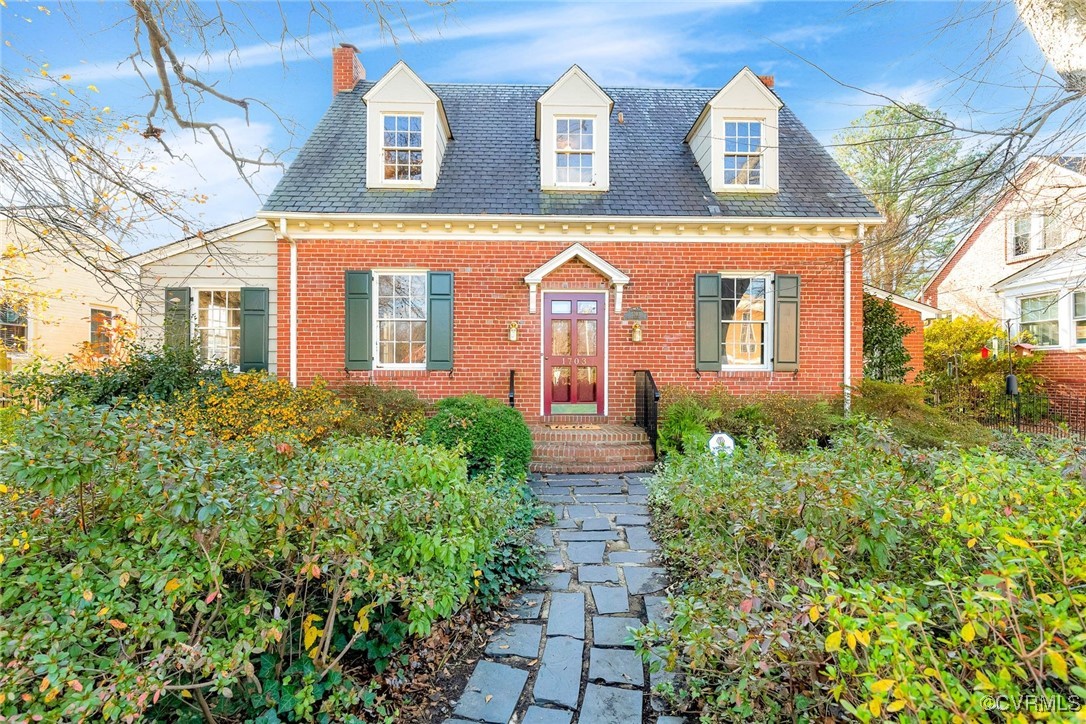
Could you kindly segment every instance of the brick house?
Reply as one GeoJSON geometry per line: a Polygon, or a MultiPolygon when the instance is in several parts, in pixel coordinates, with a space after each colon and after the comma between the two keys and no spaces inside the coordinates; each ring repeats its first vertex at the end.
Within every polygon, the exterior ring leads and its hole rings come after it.
{"type": "Polygon", "coordinates": [[[909,365],[911,369],[905,375],[905,384],[912,384],[924,369],[924,329],[928,322],[939,317],[942,313],[936,308],[871,285],[864,284],[864,293],[889,301],[893,306],[899,320],[910,328],[903,341],[906,350],[910,357],[909,365]]]}
{"type": "Polygon", "coordinates": [[[1032,370],[1046,380],[1049,388],[1080,396],[1086,394],[1086,156],[1033,157],[1007,184],[991,208],[960,241],[921,292],[921,299],[953,315],[971,314],[1000,321],[1011,333],[1028,332],[1045,358],[1032,370]]]}
{"type": "MultiPolygon", "coordinates": [[[[862,374],[862,270],[860,244],[866,228],[881,222],[877,212],[774,91],[772,81],[744,68],[719,89],[601,88],[576,65],[549,86],[426,83],[401,61],[375,82],[367,80],[352,46],[333,50],[334,101],[258,215],[275,232],[278,284],[238,313],[241,367],[271,367],[295,384],[367,382],[413,388],[427,400],[471,392],[506,400],[513,380],[515,404],[532,423],[625,424],[635,416],[636,372],[649,371],[656,384],[706,390],[721,384],[736,393],[776,392],[835,397],[862,374]],[[246,346],[245,315],[259,328],[262,302],[277,309],[274,333],[265,329],[246,346]],[[269,334],[276,339],[274,361],[267,346],[269,334]]],[[[165,316],[185,319],[192,296],[178,286],[165,316]]]]}

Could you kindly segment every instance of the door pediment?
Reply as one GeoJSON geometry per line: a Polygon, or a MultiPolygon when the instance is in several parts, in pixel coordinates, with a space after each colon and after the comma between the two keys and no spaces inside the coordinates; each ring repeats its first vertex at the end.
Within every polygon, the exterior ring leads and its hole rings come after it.
{"type": "Polygon", "coordinates": [[[539,286],[545,277],[573,259],[577,259],[604,277],[615,288],[615,313],[621,312],[622,295],[624,287],[630,282],[630,277],[592,251],[577,243],[564,250],[524,277],[525,282],[530,288],[530,312],[535,314],[537,307],[537,295],[539,286]]]}

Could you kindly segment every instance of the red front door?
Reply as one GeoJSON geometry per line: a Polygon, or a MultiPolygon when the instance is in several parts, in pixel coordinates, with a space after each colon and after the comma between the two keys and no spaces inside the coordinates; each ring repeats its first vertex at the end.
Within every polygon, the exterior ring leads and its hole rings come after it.
{"type": "Polygon", "coordinates": [[[548,292],[544,297],[544,414],[579,414],[602,415],[604,410],[604,354],[605,296],[601,294],[548,292]]]}

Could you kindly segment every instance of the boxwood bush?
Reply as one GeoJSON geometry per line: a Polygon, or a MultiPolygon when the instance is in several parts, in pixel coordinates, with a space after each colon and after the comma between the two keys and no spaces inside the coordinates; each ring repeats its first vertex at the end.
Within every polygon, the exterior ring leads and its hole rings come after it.
{"type": "Polygon", "coordinates": [[[490,399],[479,395],[471,394],[447,398],[438,402],[436,413],[427,421],[423,441],[451,448],[461,447],[467,459],[469,474],[484,474],[499,468],[504,474],[516,479],[524,477],[527,473],[532,451],[532,440],[530,432],[521,413],[497,400],[490,399]]]}
{"type": "Polygon", "coordinates": [[[403,641],[428,634],[433,624],[481,595],[491,599],[531,574],[528,554],[517,547],[528,537],[511,526],[528,525],[528,494],[518,485],[486,475],[468,476],[464,459],[451,452],[375,439],[340,439],[309,447],[285,434],[232,441],[177,424],[162,406],[134,406],[124,410],[59,403],[7,422],[16,429],[0,450],[0,715],[14,721],[349,721],[376,701],[372,683],[403,641]]]}
{"type": "Polygon", "coordinates": [[[886,428],[866,423],[843,429],[830,447],[788,452],[769,441],[741,448],[734,457],[715,459],[703,454],[670,457],[650,492],[668,565],[684,589],[670,600],[675,614],[670,627],[649,626],[639,634],[641,649],[653,648],[666,664],[685,674],[674,694],[680,705],[714,720],[747,721],[881,720],[980,721],[1002,717],[997,707],[1025,701],[1062,702],[1064,717],[1086,703],[1086,475],[1086,452],[1072,441],[1039,443],[1020,437],[996,450],[918,452],[899,444],[886,428]]]}

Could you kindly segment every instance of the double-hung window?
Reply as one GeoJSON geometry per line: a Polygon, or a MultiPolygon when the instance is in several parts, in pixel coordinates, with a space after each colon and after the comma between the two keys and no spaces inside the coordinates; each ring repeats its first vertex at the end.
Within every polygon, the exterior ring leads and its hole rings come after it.
{"type": "Polygon", "coordinates": [[[1086,345],[1086,291],[1081,291],[1073,293],[1073,328],[1075,344],[1080,345],[1086,345]]]}
{"type": "Polygon", "coordinates": [[[769,365],[769,346],[768,292],[771,280],[770,276],[724,276],[721,280],[721,337],[723,349],[722,359],[724,367],[763,368],[769,365]]]}
{"type": "Polygon", "coordinates": [[[557,118],[556,123],[556,183],[566,185],[591,185],[593,181],[593,169],[595,148],[594,131],[594,120],[585,118],[557,118]]]}
{"type": "Polygon", "coordinates": [[[763,128],[760,121],[725,120],[723,130],[724,136],[723,181],[726,186],[745,186],[758,187],[762,185],[763,128]]]}
{"type": "Polygon", "coordinates": [[[241,329],[241,290],[200,290],[197,294],[197,313],[196,324],[202,358],[208,361],[221,362],[233,366],[240,365],[241,329]]]}
{"type": "Polygon", "coordinates": [[[12,303],[1,303],[0,308],[0,345],[10,352],[26,352],[28,348],[28,320],[25,306],[12,303]]]}
{"type": "Polygon", "coordinates": [[[423,115],[403,114],[385,114],[383,118],[383,137],[382,144],[384,177],[385,181],[414,182],[421,182],[423,178],[422,170],[423,156],[422,127],[423,115]]]}
{"type": "Polygon", "coordinates": [[[1030,297],[1020,298],[1020,327],[1022,331],[1030,333],[1038,346],[1054,346],[1059,345],[1058,295],[1054,293],[1030,297]]]}
{"type": "Polygon", "coordinates": [[[376,333],[374,337],[376,342],[375,361],[379,367],[425,369],[427,358],[427,276],[425,272],[378,272],[373,275],[377,293],[377,313],[375,317],[376,333]]]}
{"type": "Polygon", "coordinates": [[[89,341],[94,354],[101,356],[109,355],[112,350],[112,334],[111,327],[114,314],[112,310],[93,308],[90,311],[90,330],[89,341]]]}
{"type": "Polygon", "coordinates": [[[1031,250],[1032,220],[1030,215],[1015,217],[1013,224],[1013,256],[1022,256],[1028,254],[1031,250]]]}

